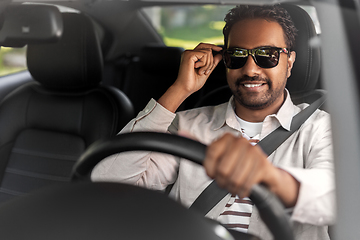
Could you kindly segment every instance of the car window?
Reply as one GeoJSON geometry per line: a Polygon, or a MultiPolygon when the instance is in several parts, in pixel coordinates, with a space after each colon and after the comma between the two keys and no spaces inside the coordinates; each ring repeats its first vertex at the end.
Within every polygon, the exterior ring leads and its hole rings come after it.
{"type": "MultiPolygon", "coordinates": [[[[186,49],[192,49],[200,42],[212,43],[219,45],[223,45],[223,37],[222,30],[224,26],[224,17],[229,10],[235,6],[228,5],[224,6],[207,5],[202,6],[178,6],[152,7],[144,8],[143,10],[150,20],[153,26],[162,38],[164,42],[167,46],[173,46],[182,47],[186,49]]],[[[317,33],[321,33],[320,26],[314,6],[300,6],[309,13],[315,24],[317,33]]]]}
{"type": "Polygon", "coordinates": [[[21,48],[17,48],[1,47],[0,52],[0,76],[3,76],[22,71],[27,69],[26,62],[26,47],[21,48]]]}
{"type": "Polygon", "coordinates": [[[224,17],[229,10],[234,6],[227,5],[225,6],[206,5],[204,6],[179,6],[143,8],[144,12],[146,13],[154,27],[163,39],[164,43],[168,46],[178,46],[187,49],[192,49],[200,42],[204,42],[222,45],[223,43],[223,38],[222,29],[224,26],[224,17]]]}

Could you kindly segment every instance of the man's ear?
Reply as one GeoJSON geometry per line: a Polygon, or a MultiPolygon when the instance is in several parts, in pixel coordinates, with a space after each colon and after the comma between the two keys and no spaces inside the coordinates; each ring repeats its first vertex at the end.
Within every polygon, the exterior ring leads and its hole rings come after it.
{"type": "Polygon", "coordinates": [[[296,53],[295,51],[291,51],[290,54],[290,56],[288,58],[288,66],[287,73],[287,77],[288,79],[291,75],[291,71],[293,67],[293,65],[295,61],[296,57],[296,53]]]}

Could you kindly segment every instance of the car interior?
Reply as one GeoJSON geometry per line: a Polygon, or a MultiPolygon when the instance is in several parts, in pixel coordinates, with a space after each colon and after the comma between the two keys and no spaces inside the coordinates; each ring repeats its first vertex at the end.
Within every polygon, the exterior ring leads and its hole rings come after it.
{"type": "MultiPolygon", "coordinates": [[[[6,96],[0,107],[0,122],[6,129],[2,141],[1,154],[6,161],[2,162],[2,178],[0,191],[2,202],[13,196],[19,196],[46,185],[62,182],[68,182],[73,164],[85,149],[98,139],[114,136],[137,112],[141,111],[151,98],[158,99],[176,79],[182,53],[184,49],[180,47],[169,47],[154,43],[143,46],[137,57],[124,56],[129,60],[117,60],[123,63],[116,69],[117,81],[116,85],[104,84],[99,85],[102,79],[103,62],[98,25],[85,14],[75,13],[61,13],[63,33],[61,39],[53,43],[28,43],[27,56],[28,70],[33,80],[21,86],[6,96]],[[3,120],[1,116],[7,116],[3,120]]],[[[318,37],[312,20],[305,10],[293,5],[284,5],[292,17],[298,30],[296,50],[297,56],[292,75],[288,81],[287,87],[295,103],[306,102],[310,103],[318,97],[314,91],[319,87],[320,61],[320,51],[318,46],[311,46],[306,43],[318,37]]],[[[232,94],[226,84],[225,65],[221,62],[202,89],[185,101],[179,111],[201,106],[219,104],[227,101],[232,94]]],[[[8,12],[2,34],[7,37],[4,43],[17,44],[16,35],[22,36],[11,27],[11,15],[24,14],[25,9],[31,9],[37,7],[32,5],[13,6],[14,10],[8,12]]],[[[46,7],[44,11],[56,11],[51,7],[46,7]]]]}
{"type": "MultiPolygon", "coordinates": [[[[73,167],[81,156],[90,146],[98,141],[115,137],[122,128],[143,109],[151,98],[157,100],[176,79],[182,54],[185,49],[180,46],[167,46],[151,25],[141,8],[154,5],[174,5],[174,3],[143,1],[58,1],[57,4],[75,9],[75,12],[61,11],[59,7],[51,4],[24,4],[15,1],[7,6],[4,2],[0,7],[1,24],[0,33],[0,47],[22,47],[26,45],[27,71],[0,77],[0,169],[0,203],[5,205],[14,202],[16,207],[20,208],[22,202],[15,202],[20,197],[34,195],[29,202],[45,205],[34,193],[40,190],[54,187],[48,195],[61,199],[60,193],[66,192],[65,186],[70,184],[73,167]],[[24,34],[24,25],[44,30],[40,33],[35,31],[29,35],[24,34]]],[[[325,88],[322,79],[322,55],[319,42],[320,36],[316,31],[313,20],[304,9],[294,4],[283,4],[293,19],[298,31],[296,39],[296,62],[286,86],[290,93],[295,104],[304,102],[311,103],[319,98],[319,89],[325,88]]],[[[204,106],[220,104],[229,100],[231,93],[226,82],[225,66],[221,61],[202,89],[188,98],[178,111],[204,106]]],[[[73,195],[82,198],[81,190],[87,198],[94,195],[87,195],[91,191],[86,184],[86,190],[74,187],[70,190],[73,195]]],[[[110,198],[122,198],[112,192],[104,197],[112,207],[117,203],[110,198]]],[[[238,239],[258,239],[254,236],[242,237],[238,239]]],[[[108,184],[107,189],[118,190],[113,186],[108,184]]],[[[75,234],[71,237],[84,238],[84,236],[75,234]]],[[[96,189],[96,194],[103,194],[102,190],[96,189]]],[[[327,104],[321,108],[327,110],[327,104]]],[[[57,213],[64,211],[61,207],[57,213]]],[[[9,216],[11,207],[8,213],[3,216],[9,216]]]]}

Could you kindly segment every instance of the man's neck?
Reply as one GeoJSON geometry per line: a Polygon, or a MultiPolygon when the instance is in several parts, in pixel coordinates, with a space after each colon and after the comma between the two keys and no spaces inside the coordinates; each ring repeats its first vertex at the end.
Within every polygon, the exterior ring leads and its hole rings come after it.
{"type": "Polygon", "coordinates": [[[251,122],[263,122],[267,115],[276,114],[279,110],[284,102],[285,102],[286,96],[286,91],[281,98],[265,108],[261,109],[251,109],[244,106],[235,100],[234,99],[235,105],[235,112],[237,116],[246,121],[251,122]]]}

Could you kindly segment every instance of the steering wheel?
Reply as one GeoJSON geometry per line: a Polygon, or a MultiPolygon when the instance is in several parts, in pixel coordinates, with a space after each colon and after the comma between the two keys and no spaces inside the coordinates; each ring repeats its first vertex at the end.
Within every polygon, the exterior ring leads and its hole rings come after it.
{"type": "MultiPolygon", "coordinates": [[[[83,179],[88,177],[95,165],[101,160],[110,155],[121,152],[137,150],[154,151],[171,154],[177,156],[187,159],[199,164],[202,164],[205,157],[206,145],[196,141],[186,138],[180,136],[162,133],[148,132],[136,132],[132,133],[120,134],[113,139],[108,141],[99,142],[88,149],[81,157],[74,167],[73,172],[73,180],[83,179]]],[[[251,193],[249,197],[254,203],[258,209],[262,219],[272,233],[275,239],[285,239],[290,240],[294,239],[291,224],[282,204],[276,196],[265,187],[261,185],[255,185],[252,189],[251,193]]]]}
{"type": "MultiPolygon", "coordinates": [[[[158,133],[130,133],[119,135],[112,139],[97,142],[90,146],[75,165],[72,178],[76,183],[54,186],[40,190],[32,194],[6,202],[0,206],[0,222],[1,236],[5,239],[13,240],[18,239],[36,239],[40,240],[55,239],[86,239],[90,240],[101,239],[156,239],[160,240],[169,239],[177,240],[184,239],[205,239],[209,240],[232,239],[254,240],[259,238],[251,235],[237,232],[232,234],[215,221],[208,219],[195,211],[190,211],[162,193],[126,184],[103,182],[93,183],[89,181],[90,172],[97,163],[107,156],[124,151],[139,150],[157,151],[172,154],[199,163],[204,159],[206,146],[198,142],[186,138],[168,134],[158,133]]],[[[253,189],[250,197],[258,209],[263,220],[273,234],[275,239],[294,239],[289,219],[277,198],[263,187],[257,184],[253,189]]]]}

